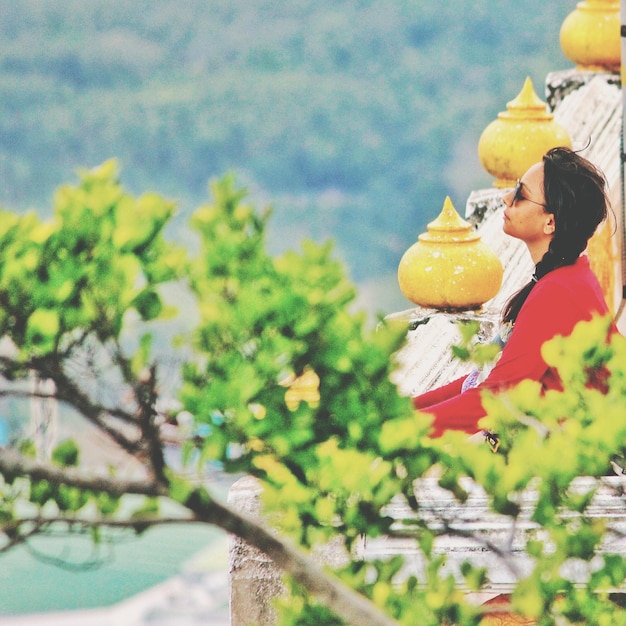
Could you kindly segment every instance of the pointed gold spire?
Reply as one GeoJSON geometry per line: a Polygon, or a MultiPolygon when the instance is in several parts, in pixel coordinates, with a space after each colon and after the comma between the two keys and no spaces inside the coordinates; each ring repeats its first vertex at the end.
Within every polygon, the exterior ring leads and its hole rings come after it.
{"type": "Polygon", "coordinates": [[[547,111],[545,102],[541,100],[535,91],[530,77],[526,77],[522,89],[515,99],[507,103],[507,111],[500,114],[499,117],[504,118],[517,118],[527,120],[550,121],[553,119],[553,115],[547,111]]]}
{"type": "Polygon", "coordinates": [[[473,232],[471,224],[462,218],[455,209],[449,196],[446,196],[442,210],[438,217],[427,225],[427,232],[419,235],[418,239],[421,241],[451,243],[469,241],[476,241],[480,239],[479,235],[475,232],[473,232]]]}
{"type": "Polygon", "coordinates": [[[546,103],[541,100],[535,91],[531,79],[527,76],[522,89],[515,99],[507,103],[507,110],[498,114],[497,118],[486,127],[479,140],[478,151],[480,161],[484,168],[496,178],[493,186],[501,188],[514,187],[516,179],[520,178],[530,166],[539,161],[549,149],[559,146],[571,147],[571,140],[566,129],[554,121],[554,117],[547,109],[546,103]]]}
{"type": "Polygon", "coordinates": [[[500,288],[503,274],[502,264],[497,257],[482,241],[471,225],[459,216],[450,199],[446,197],[441,214],[427,226],[427,232],[419,235],[418,241],[407,250],[401,259],[398,270],[398,279],[400,288],[405,297],[419,306],[444,310],[460,310],[477,309],[497,294],[500,288]]]}

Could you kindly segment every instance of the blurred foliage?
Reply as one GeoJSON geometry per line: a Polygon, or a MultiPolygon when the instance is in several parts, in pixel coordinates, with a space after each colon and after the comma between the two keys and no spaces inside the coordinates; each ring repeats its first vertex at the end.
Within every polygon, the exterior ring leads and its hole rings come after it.
{"type": "MultiPolygon", "coordinates": [[[[512,597],[513,610],[542,624],[626,624],[623,609],[613,602],[610,592],[623,587],[626,576],[624,557],[606,547],[610,521],[593,515],[593,495],[600,488],[614,455],[623,455],[626,427],[623,415],[626,368],[626,339],[617,334],[607,340],[608,319],[578,324],[571,339],[557,338],[545,345],[545,357],[565,381],[565,391],[543,394],[529,381],[503,395],[484,397],[489,416],[483,424],[499,434],[503,442],[497,455],[486,445],[470,445],[462,432],[431,440],[429,416],[415,413],[408,398],[400,397],[390,378],[404,333],[397,325],[368,331],[363,313],[349,311],[356,292],[330,246],[305,241],[299,250],[273,255],[267,252],[268,211],[258,212],[231,174],[211,183],[212,199],[195,210],[190,224],[198,239],[194,250],[183,250],[164,235],[175,208],[155,193],[134,197],[120,186],[115,161],[82,173],[79,186],[62,186],[55,198],[55,214],[50,220],[4,212],[0,232],[0,332],[15,348],[1,353],[0,372],[6,382],[3,393],[21,395],[33,372],[55,382],[56,397],[103,431],[145,468],[147,497],[129,507],[110,483],[80,475],[82,454],[74,441],[61,441],[53,451],[47,475],[26,461],[43,458],[35,440],[19,447],[27,471],[18,471],[1,456],[0,518],[5,550],[66,520],[70,531],[91,530],[95,542],[102,541],[107,525],[125,524],[139,534],[162,519],[162,496],[180,505],[184,514],[206,519],[215,500],[189,476],[216,460],[227,470],[256,476],[264,486],[263,503],[277,530],[306,550],[337,537],[352,551],[364,535],[372,538],[392,532],[388,506],[400,497],[411,512],[410,532],[426,566],[420,575],[404,576],[402,554],[385,561],[350,560],[334,573],[404,625],[479,624],[481,610],[467,601],[465,591],[486,589],[488,573],[476,564],[464,563],[457,581],[447,569],[440,541],[456,531],[428,516],[420,506],[419,480],[437,480],[462,512],[468,497],[468,479],[484,491],[489,509],[516,527],[529,486],[536,495],[530,514],[534,528],[525,547],[533,565],[520,577],[512,597]],[[151,338],[165,339],[160,326],[192,301],[196,320],[165,352],[177,356],[177,403],[162,411],[159,401],[171,400],[161,390],[172,364],[163,362],[151,338]],[[162,427],[178,422],[185,473],[167,465],[163,454],[162,427]],[[317,375],[319,395],[286,396],[295,378],[312,371],[317,375]],[[191,295],[182,303],[165,288],[175,282],[191,295]],[[574,580],[568,573],[571,563],[589,574],[585,581],[574,580]],[[589,488],[581,493],[575,482],[581,474],[590,478],[589,488]]],[[[290,584],[291,594],[281,609],[283,624],[341,623],[297,585],[290,584]]],[[[616,515],[625,516],[623,494],[615,493],[616,515]]],[[[507,568],[510,556],[504,548],[497,556],[507,568]]],[[[473,346],[470,326],[462,337],[466,346],[473,346]]]]}
{"type": "Polygon", "coordinates": [[[479,165],[476,150],[480,134],[521,88],[528,74],[539,92],[548,72],[572,66],[559,51],[559,27],[576,2],[488,0],[479,5],[456,0],[444,4],[417,0],[325,2],[311,1],[188,0],[183,11],[175,1],[69,0],[0,0],[0,202],[18,209],[45,206],[52,189],[68,179],[80,165],[94,166],[114,156],[121,161],[130,190],[153,189],[180,202],[185,219],[205,196],[208,178],[233,170],[260,202],[270,197],[277,208],[268,236],[274,251],[285,251],[285,241],[336,239],[339,253],[357,282],[395,273],[401,255],[439,212],[446,194],[461,208],[471,190],[492,184],[479,165]]]}

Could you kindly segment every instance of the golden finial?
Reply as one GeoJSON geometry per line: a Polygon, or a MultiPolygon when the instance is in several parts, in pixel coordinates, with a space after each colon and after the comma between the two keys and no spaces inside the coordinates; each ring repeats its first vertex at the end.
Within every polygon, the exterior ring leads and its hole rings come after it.
{"type": "Polygon", "coordinates": [[[577,64],[577,69],[581,71],[606,72],[619,72],[621,63],[620,10],[620,0],[584,0],[577,3],[576,8],[565,18],[560,31],[560,41],[563,52],[566,57],[577,64]]]}
{"type": "Polygon", "coordinates": [[[501,285],[503,271],[501,261],[482,241],[471,225],[459,216],[450,199],[446,197],[441,214],[427,226],[427,232],[419,235],[418,241],[407,250],[401,259],[398,270],[398,280],[401,291],[410,301],[422,307],[446,310],[465,310],[476,309],[496,295],[501,285]]]}
{"type": "Polygon", "coordinates": [[[498,114],[497,118],[486,127],[479,140],[478,151],[480,161],[484,168],[496,178],[494,186],[500,188],[514,187],[516,179],[520,178],[530,166],[539,161],[549,149],[559,146],[571,147],[571,140],[566,129],[554,121],[554,116],[547,110],[546,103],[539,98],[534,89],[531,79],[527,77],[521,91],[515,99],[507,103],[507,110],[498,114]]]}

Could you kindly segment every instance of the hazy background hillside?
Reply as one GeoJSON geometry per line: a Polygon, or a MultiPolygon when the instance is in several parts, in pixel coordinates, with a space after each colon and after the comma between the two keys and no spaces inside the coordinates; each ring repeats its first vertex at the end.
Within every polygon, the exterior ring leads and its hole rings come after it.
{"type": "Polygon", "coordinates": [[[387,312],[410,306],[398,291],[395,272],[402,254],[440,211],[446,194],[461,211],[471,189],[491,185],[491,179],[479,166],[476,149],[481,132],[519,91],[527,74],[541,97],[547,72],[573,66],[559,50],[559,28],[576,1],[513,0],[449,1],[415,0],[185,0],[0,0],[0,204],[9,209],[50,211],[53,191],[61,183],[75,181],[78,167],[92,167],[113,156],[119,160],[124,184],[135,193],[153,189],[179,202],[179,236],[192,209],[206,199],[208,180],[232,170],[256,203],[274,205],[271,242],[276,251],[295,246],[302,237],[333,240],[372,309],[387,312]]]}

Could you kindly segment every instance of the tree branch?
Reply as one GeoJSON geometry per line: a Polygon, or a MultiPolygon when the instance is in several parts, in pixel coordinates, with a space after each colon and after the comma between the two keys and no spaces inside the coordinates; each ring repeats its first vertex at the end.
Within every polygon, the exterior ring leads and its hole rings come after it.
{"type": "Polygon", "coordinates": [[[121,417],[125,421],[132,419],[131,423],[137,427],[136,419],[127,418],[125,414],[117,415],[112,411],[93,404],[89,398],[82,392],[80,388],[67,378],[61,370],[51,373],[50,378],[55,382],[57,389],[57,399],[62,401],[73,407],[88,420],[107,434],[128,454],[135,455],[142,450],[142,443],[141,436],[135,439],[127,436],[120,429],[107,424],[103,416],[113,416],[117,418],[121,417]]]}
{"type": "Polygon", "coordinates": [[[273,534],[252,518],[222,503],[210,499],[206,490],[200,488],[196,490],[185,504],[195,513],[197,518],[218,526],[230,533],[238,536],[251,545],[265,553],[279,566],[345,622],[354,626],[398,626],[397,622],[384,613],[365,597],[344,585],[331,574],[325,572],[323,568],[299,550],[288,541],[273,534]]]}
{"type": "MultiPolygon", "coordinates": [[[[271,533],[257,521],[228,506],[213,499],[205,488],[196,488],[186,502],[181,504],[194,516],[183,521],[190,522],[201,522],[211,524],[238,536],[251,545],[264,552],[279,566],[347,623],[356,626],[398,626],[397,622],[386,615],[363,596],[345,586],[333,576],[325,572],[322,567],[295,547],[288,541],[271,533]]],[[[34,480],[46,480],[53,483],[71,485],[82,489],[108,493],[113,496],[133,494],[157,497],[170,497],[166,486],[150,481],[131,481],[102,477],[84,477],[79,470],[65,468],[59,469],[26,459],[17,453],[9,450],[0,452],[0,470],[1,474],[27,476],[34,480]]],[[[92,526],[110,527],[121,526],[124,522],[101,518],[89,521],[92,526]]],[[[127,520],[126,525],[141,524],[143,520],[127,520]]],[[[144,521],[149,525],[160,523],[157,518],[144,521]]],[[[69,519],[63,520],[69,523],[74,520],[69,519]]]]}
{"type": "Polygon", "coordinates": [[[33,480],[45,480],[54,484],[63,484],[97,492],[103,492],[113,496],[120,497],[126,494],[132,494],[156,497],[160,496],[167,497],[168,493],[166,487],[150,481],[128,480],[98,476],[84,477],[84,470],[68,468],[57,468],[26,458],[12,450],[1,450],[0,455],[0,473],[9,476],[26,476],[33,480]]]}
{"type": "Polygon", "coordinates": [[[161,483],[166,483],[165,470],[165,462],[159,430],[155,423],[155,407],[157,399],[156,384],[156,365],[152,365],[147,372],[144,380],[136,381],[134,387],[135,396],[139,406],[138,420],[142,433],[142,438],[146,447],[151,469],[156,480],[161,483]]]}
{"type": "Polygon", "coordinates": [[[477,536],[474,532],[449,525],[445,522],[445,530],[443,534],[450,536],[454,536],[468,539],[485,548],[491,551],[498,556],[506,568],[512,574],[519,580],[523,577],[523,573],[521,572],[513,561],[513,555],[508,548],[501,548],[489,540],[484,537],[477,536]]]}

